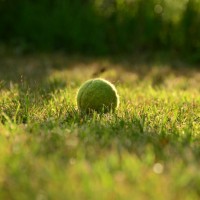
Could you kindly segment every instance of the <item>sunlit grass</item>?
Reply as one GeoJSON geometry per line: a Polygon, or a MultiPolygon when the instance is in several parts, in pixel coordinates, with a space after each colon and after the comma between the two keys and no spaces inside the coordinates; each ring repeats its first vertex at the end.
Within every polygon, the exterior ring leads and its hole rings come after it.
{"type": "Polygon", "coordinates": [[[200,150],[200,98],[199,71],[195,69],[174,69],[169,65],[162,66],[154,65],[136,64],[132,61],[121,61],[115,62],[111,60],[55,57],[35,57],[31,58],[13,59],[10,63],[8,58],[2,61],[1,65],[2,69],[0,73],[1,80],[0,85],[0,199],[83,199],[200,199],[200,180],[199,164],[200,150]],[[96,76],[106,78],[115,84],[120,96],[120,106],[116,113],[102,115],[82,116],[78,111],[76,103],[76,96],[77,90],[81,83],[96,76]],[[101,72],[102,67],[107,69],[101,72]]]}

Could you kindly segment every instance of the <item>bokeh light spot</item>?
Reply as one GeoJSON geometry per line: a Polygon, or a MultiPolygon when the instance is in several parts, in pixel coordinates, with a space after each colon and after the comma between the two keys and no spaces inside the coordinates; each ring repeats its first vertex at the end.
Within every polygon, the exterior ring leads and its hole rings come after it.
{"type": "Polygon", "coordinates": [[[159,174],[161,174],[163,172],[164,168],[162,164],[160,163],[155,163],[153,167],[153,169],[154,173],[159,174]]]}
{"type": "Polygon", "coordinates": [[[154,12],[157,14],[161,14],[163,12],[163,8],[160,4],[156,4],[154,8],[154,12]]]}

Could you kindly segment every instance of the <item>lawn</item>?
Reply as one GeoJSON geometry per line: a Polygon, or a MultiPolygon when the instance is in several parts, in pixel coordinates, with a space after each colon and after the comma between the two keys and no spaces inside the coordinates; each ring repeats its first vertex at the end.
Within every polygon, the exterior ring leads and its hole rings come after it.
{"type": "Polygon", "coordinates": [[[114,200],[129,199],[148,200],[153,199],[157,200],[200,199],[200,73],[199,69],[180,62],[143,62],[133,58],[84,58],[80,56],[69,56],[62,54],[48,55],[36,55],[23,56],[3,55],[0,61],[0,200],[64,200],[68,199],[97,200],[114,200]],[[81,84],[86,80],[95,77],[102,77],[112,82],[116,87],[120,96],[120,105],[118,110],[114,113],[102,115],[96,114],[83,116],[79,113],[76,103],[76,93],[81,84]]]}

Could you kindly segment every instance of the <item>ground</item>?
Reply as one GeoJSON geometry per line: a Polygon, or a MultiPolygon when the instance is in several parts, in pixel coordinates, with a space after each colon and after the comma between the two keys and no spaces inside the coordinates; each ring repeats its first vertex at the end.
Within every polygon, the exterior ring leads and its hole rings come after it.
{"type": "Polygon", "coordinates": [[[15,200],[37,199],[35,200],[97,199],[138,199],[143,200],[156,199],[181,199],[194,200],[200,198],[200,173],[199,169],[200,145],[200,69],[178,62],[146,62],[139,61],[135,58],[87,58],[80,56],[72,56],[61,54],[13,55],[3,55],[0,62],[0,199],[15,200]],[[94,77],[105,78],[115,84],[120,96],[120,105],[117,112],[104,115],[93,114],[84,116],[79,113],[76,103],[76,95],[78,87],[86,80],[94,77]]]}

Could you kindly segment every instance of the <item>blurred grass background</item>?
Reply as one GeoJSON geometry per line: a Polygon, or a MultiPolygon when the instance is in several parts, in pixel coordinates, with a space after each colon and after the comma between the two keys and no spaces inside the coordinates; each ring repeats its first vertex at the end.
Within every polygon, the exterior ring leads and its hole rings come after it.
{"type": "Polygon", "coordinates": [[[200,61],[200,0],[194,0],[42,0],[0,0],[0,200],[64,200],[68,199],[99,200],[124,200],[129,199],[154,200],[196,200],[200,199],[200,83],[199,65],[200,61]],[[101,115],[84,116],[79,113],[76,103],[77,90],[84,81],[96,77],[104,78],[115,84],[120,96],[120,105],[116,113],[101,115]]]}
{"type": "Polygon", "coordinates": [[[44,54],[32,55],[11,56],[7,55],[0,60],[0,200],[64,200],[68,199],[79,200],[127,200],[131,199],[142,200],[200,200],[200,194],[200,158],[200,74],[198,69],[187,67],[177,69],[170,65],[144,64],[135,63],[131,60],[127,61],[126,57],[117,60],[67,56],[62,54],[44,54]],[[110,113],[103,115],[80,115],[76,103],[77,90],[85,80],[97,76],[104,78],[115,84],[120,96],[120,105],[116,113],[110,113]],[[100,74],[97,73],[102,66],[107,69],[100,74]]]}
{"type": "Polygon", "coordinates": [[[60,0],[56,1],[48,0],[4,0],[0,2],[0,43],[7,46],[15,47],[18,53],[23,53],[37,51],[51,51],[60,50],[69,53],[76,53],[93,55],[97,56],[102,55],[142,54],[146,53],[152,55],[158,54],[164,57],[169,55],[173,58],[184,58],[191,62],[200,63],[200,0],[194,0],[131,0],[60,0]]]}

